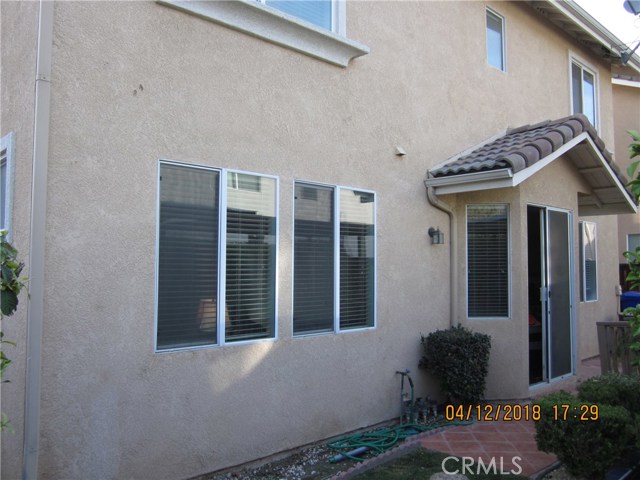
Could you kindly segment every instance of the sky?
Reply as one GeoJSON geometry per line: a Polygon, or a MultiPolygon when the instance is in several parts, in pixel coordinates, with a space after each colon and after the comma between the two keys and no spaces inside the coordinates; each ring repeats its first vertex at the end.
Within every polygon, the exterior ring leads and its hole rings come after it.
{"type": "Polygon", "coordinates": [[[575,0],[579,5],[621,40],[632,48],[640,41],[640,18],[626,11],[623,6],[625,0],[575,0]]]}

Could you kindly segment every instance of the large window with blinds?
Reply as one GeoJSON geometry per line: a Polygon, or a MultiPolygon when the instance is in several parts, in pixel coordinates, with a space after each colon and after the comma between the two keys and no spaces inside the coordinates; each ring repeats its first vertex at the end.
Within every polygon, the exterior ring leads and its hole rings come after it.
{"type": "Polygon", "coordinates": [[[467,300],[469,318],[509,318],[510,307],[509,284],[509,240],[508,205],[500,204],[467,205],[467,300]]]}
{"type": "Polygon", "coordinates": [[[159,204],[157,274],[157,324],[156,349],[162,350],[203,346],[275,337],[276,293],[276,242],[277,180],[271,177],[161,161],[159,171],[159,204]]]}
{"type": "Polygon", "coordinates": [[[580,273],[581,295],[581,301],[588,302],[598,300],[597,275],[597,253],[596,224],[591,222],[579,222],[580,249],[580,273]]]}
{"type": "Polygon", "coordinates": [[[305,335],[372,327],[375,323],[375,193],[346,188],[295,182],[294,227],[294,280],[293,335],[305,335]]]}

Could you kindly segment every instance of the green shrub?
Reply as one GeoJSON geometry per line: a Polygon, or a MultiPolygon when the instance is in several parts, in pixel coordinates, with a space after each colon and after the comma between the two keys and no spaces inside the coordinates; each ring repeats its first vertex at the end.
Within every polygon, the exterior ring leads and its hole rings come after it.
{"type": "Polygon", "coordinates": [[[474,404],[483,398],[485,387],[491,344],[490,335],[474,332],[458,325],[447,330],[439,330],[421,338],[424,355],[420,362],[420,367],[428,369],[440,383],[441,388],[452,404],[474,404]]]}
{"type": "Polygon", "coordinates": [[[554,453],[572,475],[589,479],[604,478],[604,474],[620,457],[631,443],[634,436],[633,422],[629,411],[620,406],[593,403],[578,399],[563,391],[541,397],[533,403],[540,406],[541,419],[536,422],[536,439],[539,450],[554,453]],[[592,405],[597,405],[597,420],[590,414],[592,405]],[[584,411],[588,419],[579,418],[584,411]],[[563,405],[569,406],[566,410],[563,405]]]}
{"type": "Polygon", "coordinates": [[[599,404],[606,404],[625,407],[631,414],[639,414],[640,404],[640,377],[635,375],[625,375],[617,373],[609,373],[590,378],[578,385],[578,398],[587,401],[599,404]]]}

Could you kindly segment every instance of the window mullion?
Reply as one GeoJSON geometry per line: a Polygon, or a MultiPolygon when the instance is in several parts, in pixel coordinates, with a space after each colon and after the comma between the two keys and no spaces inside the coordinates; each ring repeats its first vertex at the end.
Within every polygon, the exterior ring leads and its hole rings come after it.
{"type": "Polygon", "coordinates": [[[334,190],[334,247],[333,253],[334,269],[334,332],[340,332],[340,284],[341,280],[340,261],[340,220],[340,187],[336,187],[334,190]]]}
{"type": "Polygon", "coordinates": [[[220,176],[220,184],[219,189],[220,193],[219,208],[219,236],[218,259],[219,270],[218,271],[218,296],[217,321],[218,328],[217,329],[218,337],[217,341],[219,345],[225,345],[225,330],[226,326],[225,322],[226,302],[226,261],[227,227],[227,205],[228,171],[223,169],[220,176]]]}

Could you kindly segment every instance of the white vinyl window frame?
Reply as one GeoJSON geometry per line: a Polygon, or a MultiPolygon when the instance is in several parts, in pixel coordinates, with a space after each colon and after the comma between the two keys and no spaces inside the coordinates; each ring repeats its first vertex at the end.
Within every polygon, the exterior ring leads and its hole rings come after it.
{"type": "Polygon", "coordinates": [[[156,0],[158,3],[247,34],[275,44],[307,55],[340,67],[347,67],[352,59],[369,53],[369,49],[366,45],[346,37],[346,0],[332,0],[332,29],[328,30],[267,5],[260,0],[209,1],[169,0],[156,0]]]}
{"type": "Polygon", "coordinates": [[[572,114],[576,114],[581,113],[587,116],[596,130],[599,130],[600,115],[599,86],[599,76],[597,70],[585,60],[570,52],[569,57],[569,72],[570,110],[572,114]],[[585,86],[589,77],[593,78],[593,92],[590,94],[585,86]],[[589,102],[593,103],[590,109],[589,102]],[[576,78],[576,74],[579,74],[579,78],[576,78]]]}
{"type": "Polygon", "coordinates": [[[640,247],[640,233],[636,234],[627,234],[626,239],[626,250],[629,251],[635,251],[636,248],[640,247]]]}
{"type": "MultiPolygon", "coordinates": [[[[346,0],[323,0],[330,4],[330,20],[331,24],[329,30],[334,33],[346,37],[346,0]]],[[[270,8],[278,9],[277,7],[269,6],[269,0],[256,0],[257,2],[270,8]]],[[[314,23],[307,20],[294,14],[290,14],[303,21],[307,21],[313,25],[314,23]]],[[[320,25],[315,25],[321,28],[325,28],[320,25]]],[[[309,0],[301,0],[305,2],[309,0]]]]}
{"type": "Polygon", "coordinates": [[[465,285],[466,289],[466,312],[468,320],[475,320],[479,321],[490,320],[510,320],[512,317],[512,263],[511,220],[511,209],[509,204],[503,203],[475,203],[473,204],[467,204],[465,208],[465,251],[466,273],[465,285]],[[472,314],[470,310],[470,277],[469,256],[470,252],[469,243],[469,210],[475,208],[494,208],[496,207],[504,208],[506,211],[506,218],[507,222],[506,231],[506,263],[507,275],[506,279],[505,292],[507,298],[506,315],[487,315],[481,316],[472,314]]]}
{"type": "Polygon", "coordinates": [[[278,274],[279,256],[278,252],[279,240],[279,177],[261,173],[199,165],[171,160],[160,160],[158,164],[157,184],[156,243],[155,279],[154,348],[154,353],[169,353],[179,351],[204,349],[221,347],[227,345],[241,345],[264,342],[272,342],[278,339],[278,274]],[[212,172],[216,172],[220,175],[219,184],[217,273],[217,285],[213,286],[217,295],[216,320],[216,340],[208,344],[162,348],[158,348],[158,327],[159,281],[160,224],[161,184],[161,169],[162,165],[168,165],[212,172]],[[273,180],[275,184],[274,198],[275,220],[275,257],[273,267],[275,271],[274,279],[273,320],[273,334],[268,337],[248,340],[232,341],[226,341],[226,324],[228,313],[226,307],[226,260],[227,238],[227,198],[228,192],[235,190],[232,185],[231,174],[242,175],[250,175],[273,180]]]}
{"type": "MultiPolygon", "coordinates": [[[[296,319],[292,319],[291,331],[293,338],[302,338],[312,336],[353,332],[360,332],[377,328],[377,196],[375,192],[367,189],[320,183],[298,179],[294,181],[293,196],[294,214],[292,220],[292,230],[294,237],[292,245],[292,285],[294,289],[296,284],[295,271],[295,194],[296,186],[329,189],[333,191],[333,255],[331,260],[333,267],[333,300],[333,321],[331,330],[312,332],[294,333],[296,319]],[[373,265],[373,278],[372,293],[373,297],[372,314],[372,325],[368,326],[352,328],[341,328],[340,307],[340,227],[341,220],[340,215],[340,193],[345,190],[373,195],[373,243],[372,247],[373,265]]],[[[292,312],[295,311],[294,302],[295,292],[292,296],[292,312]]]]}
{"type": "Polygon", "coordinates": [[[506,52],[506,18],[487,6],[485,15],[486,39],[486,53],[487,63],[492,67],[505,73],[507,69],[506,52]],[[500,28],[498,33],[500,37],[499,46],[496,46],[492,40],[492,33],[498,32],[490,26],[491,21],[499,23],[500,28]],[[500,58],[496,63],[496,57],[500,58]]]}
{"type": "Polygon", "coordinates": [[[15,134],[11,132],[0,139],[0,166],[2,170],[2,185],[0,185],[0,195],[2,195],[1,210],[2,208],[0,230],[7,230],[7,240],[12,241],[12,236],[13,224],[12,220],[13,212],[14,187],[15,165],[15,134]]]}
{"type": "Polygon", "coordinates": [[[580,300],[586,303],[598,301],[598,270],[597,241],[597,226],[594,222],[580,221],[579,226],[580,249],[579,253],[580,263],[580,300]]]}

